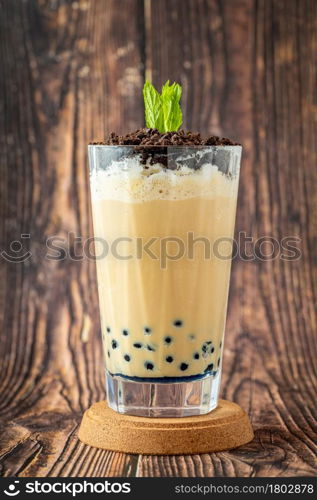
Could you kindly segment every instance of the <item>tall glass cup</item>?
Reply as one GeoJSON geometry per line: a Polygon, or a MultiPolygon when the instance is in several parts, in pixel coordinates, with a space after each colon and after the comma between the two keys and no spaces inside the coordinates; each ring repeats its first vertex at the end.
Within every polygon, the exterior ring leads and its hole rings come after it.
{"type": "Polygon", "coordinates": [[[121,146],[89,145],[90,178],[97,272],[108,403],[111,408],[121,413],[151,417],[180,417],[207,413],[217,407],[221,371],[222,353],[227,304],[241,152],[241,146],[198,146],[194,147],[174,146],[121,146]]]}

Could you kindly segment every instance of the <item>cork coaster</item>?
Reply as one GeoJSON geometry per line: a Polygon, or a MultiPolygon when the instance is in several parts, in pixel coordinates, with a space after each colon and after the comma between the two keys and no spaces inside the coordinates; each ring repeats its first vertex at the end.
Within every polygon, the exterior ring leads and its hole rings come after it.
{"type": "Polygon", "coordinates": [[[89,408],[84,414],[79,431],[78,436],[83,443],[99,448],[115,451],[136,454],[174,455],[179,454],[196,454],[231,449],[250,442],[254,437],[252,428],[248,417],[239,405],[225,400],[220,400],[217,409],[208,414],[193,417],[175,418],[151,418],[122,415],[110,409],[104,401],[96,403],[89,408]]]}

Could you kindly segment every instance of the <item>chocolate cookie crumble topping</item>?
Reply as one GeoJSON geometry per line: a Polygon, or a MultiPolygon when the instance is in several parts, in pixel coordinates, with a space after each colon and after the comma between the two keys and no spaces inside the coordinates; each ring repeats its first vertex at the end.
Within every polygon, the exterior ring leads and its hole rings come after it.
{"type": "MultiPolygon", "coordinates": [[[[241,145],[227,138],[221,138],[217,136],[211,136],[207,138],[203,138],[200,133],[188,131],[180,130],[176,132],[172,132],[160,133],[157,129],[143,128],[122,136],[112,132],[108,136],[103,142],[93,142],[89,144],[94,145],[119,146],[133,146],[133,154],[139,155],[141,164],[148,168],[148,164],[152,165],[158,163],[169,169],[173,169],[177,168],[177,164],[173,159],[173,154],[168,153],[168,147],[176,147],[186,148],[212,146],[234,146],[241,145]]],[[[195,169],[200,168],[200,162],[192,161],[192,165],[187,165],[195,169]]]]}
{"type": "Polygon", "coordinates": [[[217,146],[238,145],[240,144],[227,138],[223,138],[216,136],[211,136],[207,138],[203,138],[200,133],[188,131],[180,130],[176,132],[172,132],[160,133],[157,129],[143,128],[122,136],[115,133],[116,132],[111,132],[103,142],[92,142],[93,145],[122,145],[145,146],[217,146]]]}

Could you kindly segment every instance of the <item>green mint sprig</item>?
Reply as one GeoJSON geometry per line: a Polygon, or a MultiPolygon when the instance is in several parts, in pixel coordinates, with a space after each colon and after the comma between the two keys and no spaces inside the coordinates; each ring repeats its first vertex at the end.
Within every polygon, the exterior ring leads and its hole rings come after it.
{"type": "Polygon", "coordinates": [[[182,111],[179,103],[182,93],[182,87],[175,82],[170,85],[168,80],[163,86],[160,94],[149,81],[146,81],[143,88],[143,92],[145,111],[146,126],[149,128],[154,128],[163,133],[178,130],[182,123],[182,111]]]}

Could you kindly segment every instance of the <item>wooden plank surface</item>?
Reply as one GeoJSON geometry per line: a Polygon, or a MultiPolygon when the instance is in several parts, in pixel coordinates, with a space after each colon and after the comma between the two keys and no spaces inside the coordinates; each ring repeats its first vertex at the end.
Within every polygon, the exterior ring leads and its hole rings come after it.
{"type": "Polygon", "coordinates": [[[315,0],[104,0],[86,1],[0,0],[1,128],[1,250],[20,257],[17,246],[10,250],[10,243],[18,239],[33,255],[23,263],[10,262],[2,252],[0,264],[1,369],[0,374],[0,475],[5,476],[316,476],[317,376],[316,302],[317,290],[316,240],[317,236],[316,152],[317,8],[315,0]],[[84,409],[104,396],[104,386],[94,263],[84,259],[47,260],[45,242],[48,236],[70,237],[72,248],[75,236],[88,237],[92,234],[86,167],[86,144],[93,139],[102,139],[106,131],[129,131],[143,124],[141,90],[145,75],[159,85],[168,78],[180,81],[184,88],[183,104],[185,127],[234,137],[245,145],[236,229],[256,238],[267,234],[280,240],[286,236],[300,236],[301,260],[244,261],[236,259],[233,266],[221,396],[236,401],[250,413],[256,436],[253,442],[237,450],[209,455],[176,457],[137,457],[92,449],[80,443],[75,435],[84,409]]]}

